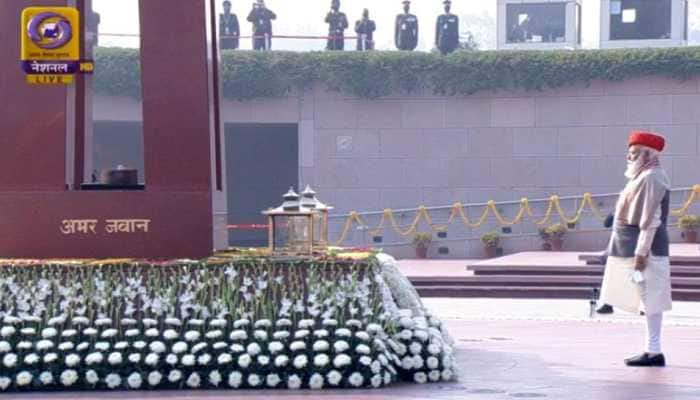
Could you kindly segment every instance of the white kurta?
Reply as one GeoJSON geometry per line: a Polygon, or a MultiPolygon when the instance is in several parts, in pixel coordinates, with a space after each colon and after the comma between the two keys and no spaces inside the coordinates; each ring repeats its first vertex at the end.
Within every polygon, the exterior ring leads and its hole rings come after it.
{"type": "MultiPolygon", "coordinates": [[[[643,273],[644,281],[640,283],[632,282],[631,275],[634,271],[634,257],[617,257],[610,255],[607,260],[601,292],[600,301],[626,311],[636,313],[642,308],[650,315],[670,310],[672,305],[671,294],[670,257],[655,256],[649,252],[656,230],[661,224],[660,201],[669,186],[668,178],[661,168],[653,168],[643,172],[634,179],[630,180],[621,194],[616,205],[615,223],[640,226],[640,233],[634,254],[648,256],[647,267],[643,273]]],[[[616,239],[611,236],[611,241],[616,239]]]]}

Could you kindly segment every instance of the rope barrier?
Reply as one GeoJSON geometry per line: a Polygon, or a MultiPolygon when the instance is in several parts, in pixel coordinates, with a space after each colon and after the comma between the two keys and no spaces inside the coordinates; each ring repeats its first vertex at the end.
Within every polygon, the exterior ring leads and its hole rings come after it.
{"type": "MultiPolygon", "coordinates": [[[[406,229],[402,229],[400,224],[396,220],[396,210],[386,209],[381,213],[380,221],[376,227],[372,228],[362,218],[358,212],[352,211],[347,218],[339,239],[336,243],[337,246],[341,245],[347,238],[351,229],[356,225],[367,231],[374,236],[380,235],[387,227],[387,222],[394,232],[400,236],[405,237],[416,233],[421,221],[425,222],[433,232],[445,232],[454,222],[458,216],[466,228],[478,228],[486,222],[491,214],[503,226],[513,226],[522,223],[526,218],[531,219],[536,218],[528,198],[521,198],[518,211],[512,220],[506,219],[498,208],[496,201],[490,200],[477,220],[473,223],[467,215],[463,204],[458,202],[451,207],[449,216],[445,224],[435,224],[426,206],[419,206],[416,210],[416,215],[406,229]]],[[[579,222],[588,208],[596,219],[604,221],[606,217],[593,200],[593,195],[587,192],[582,195],[581,202],[572,217],[568,216],[561,203],[561,198],[555,194],[548,199],[547,208],[542,219],[533,222],[540,227],[550,222],[556,214],[563,223],[570,224],[575,224],[579,222]]],[[[684,216],[695,202],[700,201],[700,185],[695,185],[682,207],[676,210],[671,210],[671,214],[676,217],[684,216]]]]}

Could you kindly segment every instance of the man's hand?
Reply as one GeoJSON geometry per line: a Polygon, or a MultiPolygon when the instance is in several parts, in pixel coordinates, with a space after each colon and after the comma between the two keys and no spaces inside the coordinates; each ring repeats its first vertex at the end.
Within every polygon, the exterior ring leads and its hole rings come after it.
{"type": "Polygon", "coordinates": [[[639,271],[643,271],[646,269],[647,265],[647,261],[648,257],[647,256],[635,255],[634,261],[635,267],[635,269],[639,271]]]}

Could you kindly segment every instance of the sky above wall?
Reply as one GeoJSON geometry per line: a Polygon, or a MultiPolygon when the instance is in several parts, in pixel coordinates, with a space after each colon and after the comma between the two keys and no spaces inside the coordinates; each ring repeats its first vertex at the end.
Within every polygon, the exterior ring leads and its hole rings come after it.
{"type": "MultiPolygon", "coordinates": [[[[266,0],[266,5],[278,15],[273,28],[276,35],[324,35],[327,31],[327,25],[323,22],[330,5],[330,0],[266,0]]],[[[496,0],[453,0],[453,12],[461,17],[460,33],[472,32],[483,49],[495,48],[496,38],[496,0]]],[[[360,17],[363,9],[367,7],[378,26],[375,39],[378,49],[385,50],[394,49],[393,38],[393,26],[395,15],[402,12],[401,0],[342,0],[340,9],[347,14],[351,25],[360,17]]],[[[101,14],[100,32],[116,34],[137,34],[139,30],[138,13],[138,0],[93,0],[95,10],[101,14]]],[[[437,16],[442,13],[442,0],[412,0],[412,12],[418,16],[420,23],[420,35],[419,50],[431,50],[434,39],[434,26],[437,16]]],[[[596,48],[599,38],[599,30],[600,0],[583,0],[583,45],[588,48],[596,48]]],[[[284,50],[322,50],[326,46],[323,40],[313,40],[277,39],[273,44],[273,49],[284,50]]],[[[691,43],[700,44],[700,0],[690,0],[689,26],[691,43]]],[[[241,26],[241,35],[249,35],[252,27],[245,19],[252,6],[253,1],[232,0],[232,12],[238,15],[241,26]]],[[[100,40],[102,46],[138,47],[138,38],[102,36],[100,40]]],[[[244,39],[241,44],[242,48],[247,49],[251,47],[249,40],[244,39]]],[[[346,48],[354,48],[354,43],[347,41],[346,48]]],[[[221,13],[221,1],[218,6],[221,13]]],[[[178,35],[175,28],[173,34],[178,35]]]]}

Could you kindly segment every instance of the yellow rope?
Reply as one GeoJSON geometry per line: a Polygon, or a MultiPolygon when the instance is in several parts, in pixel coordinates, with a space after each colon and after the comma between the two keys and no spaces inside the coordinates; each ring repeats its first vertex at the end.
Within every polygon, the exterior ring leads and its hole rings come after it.
{"type": "MultiPolygon", "coordinates": [[[[520,202],[520,208],[512,220],[506,219],[499,210],[495,201],[491,200],[487,203],[480,216],[474,223],[466,215],[465,206],[459,202],[453,204],[446,224],[435,224],[430,214],[425,206],[420,206],[414,218],[406,229],[402,229],[400,225],[396,220],[395,211],[391,209],[385,209],[377,226],[372,228],[362,219],[359,213],[354,211],[349,214],[336,245],[340,246],[347,238],[353,226],[357,224],[374,236],[380,235],[386,228],[387,222],[397,234],[404,237],[415,233],[423,219],[433,232],[447,231],[447,230],[458,216],[466,228],[477,228],[481,226],[487,221],[489,214],[493,214],[496,220],[503,226],[513,226],[523,222],[525,218],[534,219],[535,215],[532,209],[529,199],[523,197],[520,202]]],[[[583,196],[580,204],[571,218],[566,213],[562,206],[560,197],[556,195],[550,197],[546,211],[542,219],[533,221],[539,226],[549,223],[556,212],[561,220],[568,224],[574,224],[580,221],[586,208],[590,209],[593,215],[600,220],[605,220],[605,216],[594,202],[592,194],[587,192],[583,196]]],[[[691,206],[700,199],[700,185],[695,185],[681,208],[671,211],[672,215],[679,217],[686,215],[691,206]]]]}

